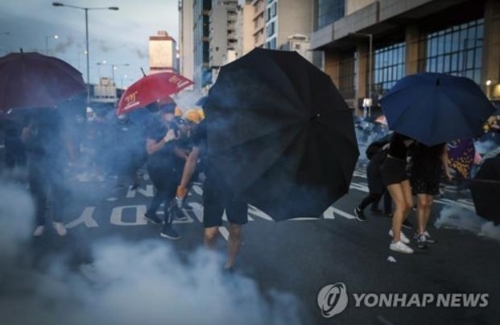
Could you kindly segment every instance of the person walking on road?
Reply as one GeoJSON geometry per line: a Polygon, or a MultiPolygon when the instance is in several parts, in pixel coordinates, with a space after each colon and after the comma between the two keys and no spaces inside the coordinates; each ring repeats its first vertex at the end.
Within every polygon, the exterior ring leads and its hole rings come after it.
{"type": "Polygon", "coordinates": [[[368,147],[366,151],[369,162],[367,168],[367,178],[369,191],[368,195],[364,198],[359,206],[354,209],[354,214],[359,221],[366,221],[366,217],[364,211],[367,206],[371,204],[371,211],[375,213],[379,213],[377,205],[384,196],[384,212],[388,217],[392,212],[392,200],[383,183],[381,173],[381,166],[388,154],[388,142],[374,142],[368,147]]]}
{"type": "Polygon", "coordinates": [[[159,106],[159,119],[153,120],[147,129],[146,142],[146,150],[148,155],[147,164],[148,173],[153,184],[157,190],[150,204],[144,217],[149,221],[155,224],[159,224],[162,222],[157,215],[157,211],[160,205],[164,202],[164,214],[165,218],[160,236],[166,238],[175,240],[181,237],[172,224],[173,220],[172,206],[175,204],[176,189],[182,175],[182,171],[177,166],[176,159],[182,159],[176,156],[176,146],[175,141],[178,136],[173,122],[174,114],[175,104],[171,103],[159,106]]]}
{"type": "Polygon", "coordinates": [[[246,202],[237,199],[228,191],[228,187],[210,159],[210,150],[207,146],[207,124],[205,119],[193,130],[192,140],[193,142],[193,148],[186,162],[181,182],[177,190],[177,196],[178,206],[182,206],[182,203],[188,192],[187,188],[192,176],[196,169],[199,158],[205,165],[204,172],[206,176],[203,188],[203,200],[204,212],[203,216],[204,232],[204,243],[207,248],[214,249],[218,234],[218,229],[222,224],[222,218],[225,211],[230,224],[229,228],[228,251],[224,269],[231,271],[236,258],[241,246],[242,238],[242,226],[248,222],[248,206],[246,202]]]}
{"type": "Polygon", "coordinates": [[[412,254],[414,250],[407,245],[411,242],[401,230],[403,223],[413,206],[413,200],[410,183],[407,173],[407,158],[410,146],[416,142],[407,136],[394,132],[390,140],[387,157],[381,167],[382,179],[390,194],[395,205],[395,209],[392,220],[392,228],[388,234],[393,238],[390,245],[390,249],[401,253],[412,254]]]}
{"type": "Polygon", "coordinates": [[[448,180],[452,179],[449,168],[448,161],[448,156],[445,143],[436,145],[431,147],[428,147],[420,143],[416,143],[412,148],[412,153],[411,157],[412,163],[410,180],[413,194],[417,196],[417,212],[418,228],[414,236],[417,241],[417,247],[421,249],[426,248],[428,243],[434,243],[435,241],[426,229],[435,196],[439,194],[440,177],[443,169],[448,180]]]}
{"type": "Polygon", "coordinates": [[[33,234],[36,237],[41,236],[45,231],[46,219],[46,213],[48,202],[51,210],[53,227],[60,236],[65,236],[67,231],[61,219],[63,206],[66,195],[66,190],[64,182],[64,170],[67,164],[73,160],[72,152],[63,134],[62,127],[63,122],[59,111],[55,108],[32,108],[33,112],[27,116],[21,137],[22,141],[26,144],[26,148],[28,157],[28,177],[30,190],[35,200],[36,226],[35,230],[33,234]]]}

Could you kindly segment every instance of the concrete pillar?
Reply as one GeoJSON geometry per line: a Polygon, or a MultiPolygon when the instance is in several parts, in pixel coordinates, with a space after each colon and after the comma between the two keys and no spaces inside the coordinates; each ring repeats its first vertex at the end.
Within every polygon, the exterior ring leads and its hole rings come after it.
{"type": "Polygon", "coordinates": [[[337,87],[339,87],[340,81],[340,58],[338,52],[330,50],[326,50],[325,52],[324,59],[325,60],[324,65],[325,69],[325,73],[329,75],[336,86],[337,87]]]}
{"type": "Polygon", "coordinates": [[[405,36],[406,47],[405,70],[405,74],[408,75],[414,74],[425,71],[426,45],[425,40],[421,40],[421,35],[419,27],[416,25],[408,25],[406,29],[405,36]]]}
{"type": "Polygon", "coordinates": [[[482,76],[481,85],[484,87],[487,94],[496,99],[500,99],[500,20],[500,1],[496,0],[487,0],[485,5],[484,20],[483,64],[482,67],[482,76]],[[491,86],[486,86],[486,80],[491,80],[491,86]]]}
{"type": "Polygon", "coordinates": [[[358,61],[357,66],[356,91],[355,105],[358,116],[362,114],[362,99],[369,97],[368,86],[368,77],[369,55],[369,46],[366,41],[357,45],[357,55],[358,61]]]}

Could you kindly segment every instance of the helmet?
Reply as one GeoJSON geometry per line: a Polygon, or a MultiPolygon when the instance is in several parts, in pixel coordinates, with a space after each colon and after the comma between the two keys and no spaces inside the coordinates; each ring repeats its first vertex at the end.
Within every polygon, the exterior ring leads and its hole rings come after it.
{"type": "Polygon", "coordinates": [[[184,118],[190,122],[198,124],[204,117],[204,115],[200,114],[200,110],[194,109],[190,109],[184,114],[184,118]]]}

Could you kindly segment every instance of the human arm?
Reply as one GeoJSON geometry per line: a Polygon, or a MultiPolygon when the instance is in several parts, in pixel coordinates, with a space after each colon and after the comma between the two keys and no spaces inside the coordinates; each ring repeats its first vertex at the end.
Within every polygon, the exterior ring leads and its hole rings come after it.
{"type": "Polygon", "coordinates": [[[443,151],[441,156],[442,166],[446,177],[450,182],[453,178],[450,171],[450,169],[449,158],[447,145],[444,145],[443,147],[443,151]]]}
{"type": "Polygon", "coordinates": [[[164,138],[163,138],[159,141],[155,141],[154,139],[148,138],[146,142],[146,150],[148,154],[152,154],[158,151],[163,148],[165,144],[175,139],[176,137],[175,131],[171,128],[166,134],[164,138]]]}
{"type": "Polygon", "coordinates": [[[187,194],[187,188],[190,181],[195,170],[196,170],[198,158],[200,153],[200,147],[195,146],[190,153],[186,160],[181,181],[177,189],[176,198],[177,203],[180,208],[184,199],[187,194]]]}

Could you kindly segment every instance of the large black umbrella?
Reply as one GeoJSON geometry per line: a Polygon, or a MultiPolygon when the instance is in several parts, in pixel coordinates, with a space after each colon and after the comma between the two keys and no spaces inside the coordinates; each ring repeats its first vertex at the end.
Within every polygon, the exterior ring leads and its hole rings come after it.
{"type": "Polygon", "coordinates": [[[500,205],[498,201],[500,197],[500,156],[496,156],[498,157],[486,159],[475,177],[472,181],[470,186],[472,195],[476,210],[476,214],[488,220],[496,222],[500,222],[500,205]]]}
{"type": "Polygon", "coordinates": [[[230,186],[230,190],[267,213],[276,220],[280,220],[298,217],[318,217],[336,200],[347,192],[359,153],[354,130],[352,112],[328,76],[295,52],[255,49],[243,57],[221,68],[217,81],[211,89],[204,106],[208,125],[208,142],[210,157],[230,186]]]}

